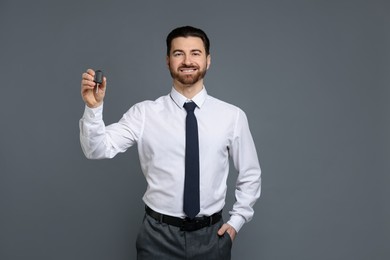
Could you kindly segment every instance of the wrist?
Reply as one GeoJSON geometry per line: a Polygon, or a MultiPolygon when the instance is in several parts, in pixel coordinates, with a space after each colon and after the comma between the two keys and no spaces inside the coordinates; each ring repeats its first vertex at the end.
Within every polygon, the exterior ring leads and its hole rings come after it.
{"type": "Polygon", "coordinates": [[[100,107],[103,103],[104,102],[98,102],[94,104],[92,104],[86,103],[86,106],[92,109],[100,107]]]}
{"type": "Polygon", "coordinates": [[[239,215],[232,215],[227,223],[228,224],[232,226],[235,230],[238,233],[242,227],[245,223],[246,222],[244,218],[239,215]]]}

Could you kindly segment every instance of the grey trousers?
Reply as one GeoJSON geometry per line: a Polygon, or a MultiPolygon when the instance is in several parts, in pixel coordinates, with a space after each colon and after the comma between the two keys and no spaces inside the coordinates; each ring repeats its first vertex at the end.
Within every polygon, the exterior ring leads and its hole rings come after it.
{"type": "Polygon", "coordinates": [[[218,229],[223,225],[223,219],[211,226],[194,231],[181,231],[179,227],[172,226],[158,221],[147,215],[145,215],[142,225],[137,237],[136,244],[138,260],[194,260],[198,259],[205,260],[231,260],[231,254],[232,242],[228,232],[220,237],[217,233],[218,229]]]}

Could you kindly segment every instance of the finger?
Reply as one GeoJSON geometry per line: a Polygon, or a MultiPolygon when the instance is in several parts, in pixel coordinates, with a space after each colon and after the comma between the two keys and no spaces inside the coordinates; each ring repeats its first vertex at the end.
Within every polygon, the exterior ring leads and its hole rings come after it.
{"type": "Polygon", "coordinates": [[[92,80],[88,79],[82,79],[81,84],[84,85],[88,85],[95,86],[96,83],[92,80]]]}
{"type": "Polygon", "coordinates": [[[82,95],[83,95],[89,92],[89,91],[93,91],[94,87],[93,85],[87,84],[82,84],[81,87],[81,91],[82,95]]]}
{"type": "Polygon", "coordinates": [[[94,80],[94,76],[86,72],[82,74],[82,79],[85,80],[89,80],[93,81],[94,80]]]}
{"type": "Polygon", "coordinates": [[[82,80],[81,87],[82,90],[86,90],[93,89],[95,87],[96,83],[92,81],[86,80],[82,80]]]}
{"type": "Polygon", "coordinates": [[[94,77],[95,73],[96,72],[92,69],[87,69],[87,73],[92,76],[94,77]]]}
{"type": "Polygon", "coordinates": [[[230,225],[225,223],[226,224],[223,224],[221,228],[218,230],[218,234],[219,236],[223,236],[226,233],[228,233],[232,241],[234,240],[237,233],[235,229],[230,225]]]}
{"type": "Polygon", "coordinates": [[[221,236],[226,232],[228,228],[227,224],[223,224],[222,226],[218,231],[218,235],[221,236]]]}

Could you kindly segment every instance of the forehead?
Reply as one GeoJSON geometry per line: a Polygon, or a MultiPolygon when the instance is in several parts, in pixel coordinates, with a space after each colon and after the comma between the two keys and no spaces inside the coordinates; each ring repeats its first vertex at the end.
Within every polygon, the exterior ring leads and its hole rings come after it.
{"type": "Polygon", "coordinates": [[[175,51],[176,50],[189,50],[187,51],[194,50],[200,50],[203,52],[205,52],[205,48],[202,39],[198,37],[194,37],[190,36],[188,37],[178,37],[173,39],[171,43],[171,52],[175,51]]]}

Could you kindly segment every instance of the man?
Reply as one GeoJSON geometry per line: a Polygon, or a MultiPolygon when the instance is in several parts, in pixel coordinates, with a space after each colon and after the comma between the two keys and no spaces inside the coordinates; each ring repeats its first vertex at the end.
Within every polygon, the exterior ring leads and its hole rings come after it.
{"type": "Polygon", "coordinates": [[[255,147],[244,112],[238,108],[208,95],[203,83],[204,77],[210,65],[211,59],[209,51],[210,45],[208,37],[202,30],[188,26],[175,28],[167,37],[167,54],[166,61],[173,80],[173,85],[170,94],[161,97],[154,101],[145,101],[134,105],[126,112],[118,123],[106,126],[102,119],[103,101],[106,90],[106,77],[99,86],[94,81],[94,71],[90,69],[82,75],[81,94],[86,105],[84,114],[80,122],[80,137],[82,148],[87,158],[94,159],[111,158],[137,143],[141,167],[147,181],[147,189],[143,197],[146,207],[145,218],[136,243],[138,259],[230,259],[232,242],[244,223],[250,221],[253,215],[253,205],[260,195],[261,172],[255,147]],[[225,203],[227,177],[229,170],[229,156],[238,172],[235,192],[236,200],[227,223],[223,223],[221,212],[225,203]]]}

